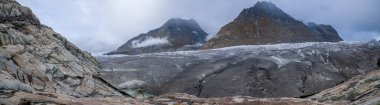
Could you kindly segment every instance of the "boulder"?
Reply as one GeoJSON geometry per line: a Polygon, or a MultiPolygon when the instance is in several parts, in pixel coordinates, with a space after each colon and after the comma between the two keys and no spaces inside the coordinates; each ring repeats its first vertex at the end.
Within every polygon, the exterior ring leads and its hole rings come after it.
{"type": "Polygon", "coordinates": [[[333,87],[325,90],[308,98],[314,100],[316,100],[320,102],[324,102],[332,104],[336,104],[339,103],[343,105],[348,105],[346,104],[355,105],[361,104],[366,105],[376,105],[380,103],[380,71],[376,70],[363,75],[356,76],[351,79],[348,80],[343,83],[333,87]]]}

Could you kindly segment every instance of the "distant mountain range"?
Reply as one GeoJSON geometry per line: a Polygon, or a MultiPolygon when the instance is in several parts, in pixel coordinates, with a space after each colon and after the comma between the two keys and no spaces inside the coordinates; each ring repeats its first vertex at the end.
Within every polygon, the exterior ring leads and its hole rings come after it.
{"type": "Polygon", "coordinates": [[[195,20],[187,20],[176,18],[171,19],[158,29],[155,29],[145,34],[141,34],[128,41],[115,51],[108,53],[108,55],[117,54],[127,54],[132,55],[134,54],[151,53],[173,51],[196,50],[203,46],[203,49],[208,49],[242,45],[259,45],[266,44],[289,43],[312,42],[335,42],[342,41],[337,32],[331,25],[319,25],[312,22],[305,24],[295,19],[274,5],[273,3],[262,1],[250,8],[244,9],[236,19],[221,28],[216,37],[206,42],[207,33],[202,30],[195,20]]]}

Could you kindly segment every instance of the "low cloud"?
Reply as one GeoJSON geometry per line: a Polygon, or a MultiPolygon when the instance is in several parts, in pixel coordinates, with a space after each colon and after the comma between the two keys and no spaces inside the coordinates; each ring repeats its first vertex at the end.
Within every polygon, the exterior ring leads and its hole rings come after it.
{"type": "Polygon", "coordinates": [[[157,38],[149,37],[141,41],[140,40],[132,41],[132,47],[135,48],[145,47],[149,46],[158,45],[166,45],[171,43],[168,41],[168,38],[157,38]]]}
{"type": "MultiPolygon", "coordinates": [[[[31,8],[43,24],[50,26],[68,39],[82,49],[94,53],[102,53],[114,50],[128,40],[140,34],[159,27],[163,24],[170,18],[174,17],[185,18],[192,18],[196,20],[207,33],[215,35],[221,27],[231,21],[239,14],[242,9],[252,7],[258,0],[164,0],[17,0],[22,4],[31,8]]],[[[296,0],[269,0],[285,11],[295,18],[307,22],[314,22],[324,24],[330,24],[337,29],[344,40],[353,41],[367,41],[379,37],[380,27],[380,11],[379,0],[320,0],[316,1],[296,0]]]]}

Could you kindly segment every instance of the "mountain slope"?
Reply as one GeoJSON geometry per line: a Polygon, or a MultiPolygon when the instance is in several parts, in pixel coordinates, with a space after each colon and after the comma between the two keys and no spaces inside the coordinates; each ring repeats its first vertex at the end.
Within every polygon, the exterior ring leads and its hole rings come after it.
{"type": "Polygon", "coordinates": [[[192,19],[188,20],[181,19],[177,18],[173,18],[168,20],[164,25],[157,29],[152,30],[145,34],[141,34],[135,37],[128,41],[120,47],[115,51],[108,53],[109,55],[116,54],[131,54],[152,53],[158,52],[175,51],[179,51],[196,49],[200,48],[202,44],[206,42],[207,33],[203,31],[196,21],[192,19]]]}
{"type": "Polygon", "coordinates": [[[63,94],[79,97],[103,95],[122,95],[95,77],[98,75],[97,71],[99,68],[98,64],[94,58],[89,53],[82,51],[50,28],[41,24],[39,21],[29,8],[22,6],[14,0],[2,0],[0,3],[0,82],[0,88],[2,91],[7,90],[31,92],[46,92],[63,94]]]}
{"type": "Polygon", "coordinates": [[[259,2],[252,7],[247,9],[244,9],[235,20],[222,27],[218,33],[217,32],[217,37],[210,40],[202,47],[205,49],[218,48],[231,46],[242,45],[256,45],[265,44],[288,43],[311,42],[333,42],[342,41],[335,29],[328,25],[313,25],[307,26],[303,23],[293,18],[277,7],[273,3],[262,1],[264,2],[259,2]]]}

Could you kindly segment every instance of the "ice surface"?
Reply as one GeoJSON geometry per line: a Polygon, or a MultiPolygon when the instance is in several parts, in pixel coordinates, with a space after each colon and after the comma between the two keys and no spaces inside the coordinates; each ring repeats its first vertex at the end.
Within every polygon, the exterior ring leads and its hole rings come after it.
{"type": "Polygon", "coordinates": [[[133,80],[129,81],[125,81],[124,83],[119,84],[119,86],[117,87],[122,88],[129,88],[130,89],[135,88],[141,86],[145,84],[145,82],[138,80],[133,80]]]}
{"type": "MultiPolygon", "coordinates": [[[[280,50],[299,49],[309,47],[313,49],[315,49],[322,48],[327,50],[328,51],[337,51],[341,50],[342,46],[357,46],[367,43],[365,42],[346,42],[342,41],[344,42],[317,42],[295,43],[286,43],[270,45],[245,45],[228,47],[222,48],[205,50],[185,51],[168,52],[154,53],[135,55],[104,55],[98,56],[96,57],[105,58],[122,57],[129,56],[133,56],[144,57],[149,56],[160,57],[180,57],[189,56],[201,58],[205,59],[209,59],[214,56],[232,56],[236,54],[241,53],[248,52],[253,54],[255,53],[259,53],[265,51],[276,51],[280,50]]],[[[313,54],[313,52],[309,52],[309,54],[313,54]]]]}
{"type": "Polygon", "coordinates": [[[192,31],[192,33],[198,35],[198,32],[196,31],[192,31]]]}
{"type": "Polygon", "coordinates": [[[270,59],[271,57],[274,61],[275,62],[277,63],[279,67],[283,67],[281,66],[288,64],[286,63],[292,62],[290,60],[281,58],[276,56],[271,56],[270,59]]]}

